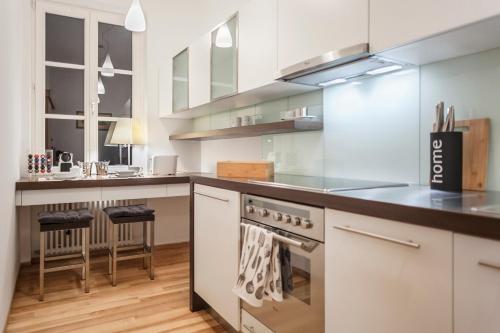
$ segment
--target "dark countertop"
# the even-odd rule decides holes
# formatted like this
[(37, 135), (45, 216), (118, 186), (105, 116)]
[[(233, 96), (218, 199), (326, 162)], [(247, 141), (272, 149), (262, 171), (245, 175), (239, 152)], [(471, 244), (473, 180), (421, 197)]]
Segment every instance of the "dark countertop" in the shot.
[[(288, 189), (276, 186), (270, 186), (244, 179), (232, 179), (217, 177), (213, 175), (191, 175), (191, 181), (195, 183), (224, 188), (246, 193), (333, 209), (424, 226), (477, 236), (500, 240), (500, 192), (476, 192), (468, 191), (461, 193), (453, 193), (431, 190), (429, 186), (415, 185), (404, 187), (346, 191), (327, 193), (295, 189)], [(495, 210), (498, 212), (485, 212), (484, 209)]]
[(149, 175), (138, 177), (124, 178), (120, 178), (104, 176), (93, 176), (86, 178), (82, 178), (71, 180), (58, 180), (41, 177), (23, 178), (16, 183), (16, 190), (38, 190), (55, 189), (78, 188), (104, 187), (127, 186), (150, 185), (186, 183), (190, 183), (190, 174), (185, 173), (169, 176), (157, 176)]
[(401, 187), (346, 191), (327, 193), (302, 189), (293, 189), (268, 185), (247, 179), (225, 178), (216, 176), (212, 174), (192, 173), (185, 173), (172, 176), (149, 176), (133, 178), (111, 178), (94, 176), (88, 179), (70, 180), (45, 180), (23, 179), (16, 183), (16, 190), (34, 190), (143, 185), (194, 183), (223, 188), (240, 192), (333, 209), (408, 223), (500, 240), (500, 192), (474, 192), (452, 193), (432, 190), (427, 186), (413, 185), (405, 187)]

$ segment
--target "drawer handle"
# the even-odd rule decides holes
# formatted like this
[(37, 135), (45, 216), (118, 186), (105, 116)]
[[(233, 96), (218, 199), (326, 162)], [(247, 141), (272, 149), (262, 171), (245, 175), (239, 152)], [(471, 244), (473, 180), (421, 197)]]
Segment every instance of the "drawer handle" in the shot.
[(500, 264), (498, 264), (490, 262), (484, 260), (480, 260), (479, 259), (478, 264), (482, 266), (491, 268), (495, 269), (500, 270)]
[(248, 326), (245, 324), (243, 324), (243, 327), (249, 331), (249, 332), (254, 333), (255, 333), (255, 328), (252, 326)]
[(218, 198), (218, 197), (208, 195), (197, 192), (193, 192), (198, 195), (199, 195), (213, 199), (221, 201), (228, 203), (229, 203), (229, 199)]
[(334, 226), (335, 229), (337, 229), (357, 234), (373, 238), (382, 240), (401, 245), (418, 249), (420, 248), (420, 244), (414, 242), (410, 240), (411, 241), (405, 241), (376, 234), (356, 229), (354, 229), (349, 226)]

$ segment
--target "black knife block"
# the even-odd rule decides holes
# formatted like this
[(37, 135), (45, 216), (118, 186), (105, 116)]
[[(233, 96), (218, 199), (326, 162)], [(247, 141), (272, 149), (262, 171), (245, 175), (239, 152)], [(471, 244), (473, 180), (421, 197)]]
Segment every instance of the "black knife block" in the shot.
[(463, 148), (463, 137), (462, 132), (436, 132), (430, 134), (430, 183), (431, 189), (435, 189), (445, 191), (458, 192), (462, 192), (462, 170)]

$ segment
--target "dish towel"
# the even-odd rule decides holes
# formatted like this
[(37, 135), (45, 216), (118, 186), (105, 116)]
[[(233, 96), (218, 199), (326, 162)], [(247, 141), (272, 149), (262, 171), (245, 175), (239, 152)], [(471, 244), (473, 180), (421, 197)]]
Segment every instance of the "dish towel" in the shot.
[(293, 280), (293, 274), (291, 262), (291, 254), (290, 250), (288, 246), (281, 246), (280, 249), (281, 271), (283, 292), (288, 294), (292, 293), (294, 289)]
[(235, 286), (232, 291), (238, 296), (249, 304), (256, 307), (261, 307), (265, 298), (267, 299), (271, 298), (277, 301), (282, 301), (281, 271), (279, 259), (279, 243), (273, 240), (273, 234), (272, 232), (254, 225), (244, 224), (242, 226), (243, 241), (239, 269), (239, 275)]

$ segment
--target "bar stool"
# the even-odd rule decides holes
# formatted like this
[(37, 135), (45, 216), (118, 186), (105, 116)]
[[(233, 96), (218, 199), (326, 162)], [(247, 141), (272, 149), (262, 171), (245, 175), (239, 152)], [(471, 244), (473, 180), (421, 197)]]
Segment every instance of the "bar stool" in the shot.
[[(147, 269), (147, 258), (149, 258), (149, 275), (151, 280), (154, 280), (154, 266), (153, 262), (154, 256), (154, 223), (155, 219), (154, 210), (149, 208), (144, 205), (130, 205), (128, 206), (108, 207), (103, 209), (109, 218), (108, 227), (108, 251), (108, 270), (112, 277), (112, 285), (116, 287), (117, 269), (117, 262), (139, 258), (143, 258), (143, 267)], [(143, 244), (138, 246), (118, 248), (118, 233), (120, 224), (138, 223), (143, 222)], [(118, 250), (142, 250), (142, 253), (138, 253), (118, 256)], [(150, 227), (149, 244), (148, 246), (147, 225), (149, 221)]]
[[(84, 289), (87, 294), (89, 291), (90, 262), (89, 248), (90, 246), (90, 224), (94, 217), (87, 208), (77, 210), (40, 212), (38, 216), (38, 221), (40, 225), (40, 255), (39, 278), (40, 287), (39, 298), (40, 302), (44, 300), (44, 283), (45, 273), (82, 268), (82, 280), (85, 280)], [(50, 231), (69, 230), (74, 230), (77, 229), (82, 229), (82, 254), (72, 255), (45, 256), (46, 238), (46, 233)], [(56, 265), (49, 268), (45, 268), (45, 263), (52, 261), (75, 258), (79, 257), (82, 259), (81, 263), (56, 266)]]

